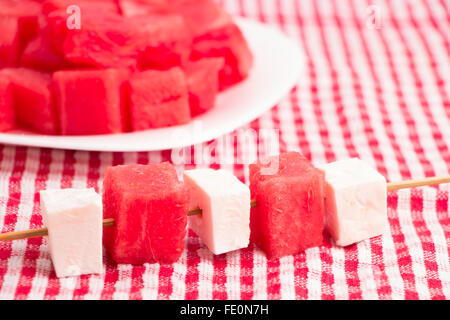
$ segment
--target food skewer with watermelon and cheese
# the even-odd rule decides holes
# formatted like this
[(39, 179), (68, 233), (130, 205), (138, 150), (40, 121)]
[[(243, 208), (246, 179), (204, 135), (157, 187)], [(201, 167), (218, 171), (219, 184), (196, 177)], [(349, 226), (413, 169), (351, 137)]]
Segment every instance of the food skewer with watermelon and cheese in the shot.
[[(57, 276), (60, 277), (102, 272), (102, 239), (107, 251), (117, 263), (174, 263), (182, 255), (188, 215), (190, 220), (190, 226), (214, 254), (220, 254), (247, 247), (251, 241), (265, 252), (269, 260), (301, 252), (309, 248), (321, 245), (325, 227), (337, 245), (346, 246), (384, 233), (387, 226), (387, 190), (397, 189), (450, 182), (450, 176), (407, 181), (387, 184), (384, 178), (374, 169), (357, 158), (327, 164), (318, 169), (298, 153), (290, 152), (270, 158), (267, 162), (250, 165), (250, 189), (228, 171), (207, 169), (188, 170), (184, 174), (184, 182), (179, 181), (175, 168), (169, 163), (142, 165), (126, 165), (107, 168), (103, 184), (103, 199), (92, 189), (45, 190), (41, 192), (41, 204), (44, 223), (48, 228), (0, 234), (0, 241), (20, 239), (48, 235), (50, 251)], [(267, 168), (276, 162), (276, 171), (268, 174)]]

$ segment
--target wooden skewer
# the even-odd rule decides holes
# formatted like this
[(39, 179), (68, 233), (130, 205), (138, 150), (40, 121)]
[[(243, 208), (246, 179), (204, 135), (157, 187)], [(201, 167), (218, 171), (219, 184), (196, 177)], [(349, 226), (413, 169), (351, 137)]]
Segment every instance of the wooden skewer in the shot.
[(390, 191), (408, 188), (410, 188), (422, 186), (437, 185), (437, 184), (450, 183), (450, 175), (446, 175), (448, 176), (433, 177), (413, 180), (408, 180), (397, 182), (392, 182), (387, 184), (387, 190)]
[[(399, 182), (387, 183), (387, 190), (389, 191), (422, 186), (434, 185), (439, 184), (446, 183), (450, 183), (450, 175), (445, 176), (426, 178), (414, 180), (408, 180)], [(0, 241), (7, 241), (46, 236), (49, 234), (47, 228), (39, 228), (41, 229), (36, 229), (20, 231), (6, 233), (0, 234)], [(189, 210), (187, 215), (189, 216), (200, 215), (203, 211), (198, 207)], [(114, 218), (103, 219), (103, 227), (109, 227), (114, 225)], [(251, 200), (251, 207), (257, 206), (256, 200)]]

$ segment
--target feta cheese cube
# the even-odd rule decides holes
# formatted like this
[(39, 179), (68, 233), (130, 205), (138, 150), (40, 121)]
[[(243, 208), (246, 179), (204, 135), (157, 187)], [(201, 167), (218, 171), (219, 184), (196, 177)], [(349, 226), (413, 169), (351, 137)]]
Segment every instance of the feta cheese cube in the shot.
[(202, 215), (192, 216), (189, 219), (189, 224), (192, 229), (203, 241), (214, 254), (220, 254), (247, 247), (249, 243), (250, 231), (250, 191), (248, 187), (240, 181), (231, 173), (225, 170), (197, 169), (184, 172), (184, 179), (191, 192), (191, 207), (199, 206), (202, 210)]
[(359, 159), (354, 158), (327, 164), (321, 167), (325, 173), (326, 186), (325, 191), (325, 226), (337, 245), (342, 246), (347, 246), (352, 244), (384, 233), (388, 225), (387, 212), (387, 186), (385, 178), (372, 167)]
[(61, 190), (46, 190), (40, 192), (41, 202), (41, 207), (44, 223), (48, 229), (48, 240), (50, 252), (57, 277), (76, 276), (84, 274), (103, 273), (102, 256), (102, 203), (101, 196), (96, 193), (94, 189), (63, 189)]

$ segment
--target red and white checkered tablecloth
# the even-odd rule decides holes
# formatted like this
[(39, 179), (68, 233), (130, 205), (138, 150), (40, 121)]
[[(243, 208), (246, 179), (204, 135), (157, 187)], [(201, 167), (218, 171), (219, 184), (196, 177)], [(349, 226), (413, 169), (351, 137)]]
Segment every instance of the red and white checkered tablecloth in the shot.
[[(281, 151), (298, 150), (316, 163), (351, 157), (359, 157), (373, 164), (391, 181), (448, 174), (450, 166), (450, 2), (446, 0), (398, 0), (394, 1), (336, 0), (222, 0), (225, 7), (234, 14), (246, 16), (278, 27), (298, 41), (306, 56), (306, 68), (296, 87), (274, 108), (246, 127), (253, 128), (279, 128), (281, 135)], [(225, 255), (213, 256), (190, 230), (186, 242), (186, 249), (180, 261), (172, 265), (116, 265), (105, 255), (105, 274), (62, 279), (55, 278), (45, 238), (0, 243), (0, 299), (319, 299), (450, 299), (450, 236), (449, 187), (444, 185), (437, 188), (430, 187), (389, 193), (388, 208), (390, 227), (388, 234), (343, 249), (335, 247), (327, 237), (323, 246), (270, 262), (255, 246)], [(104, 168), (113, 164), (158, 162), (170, 158), (170, 151), (143, 153), (108, 153), (67, 151), (8, 146), (0, 146), (0, 228), (2, 232), (42, 227), (38, 194), (43, 188), (92, 187), (100, 189)], [(245, 166), (235, 164), (233, 173), (248, 183), (248, 172)], [(239, 146), (238, 152), (253, 153), (256, 148)]]

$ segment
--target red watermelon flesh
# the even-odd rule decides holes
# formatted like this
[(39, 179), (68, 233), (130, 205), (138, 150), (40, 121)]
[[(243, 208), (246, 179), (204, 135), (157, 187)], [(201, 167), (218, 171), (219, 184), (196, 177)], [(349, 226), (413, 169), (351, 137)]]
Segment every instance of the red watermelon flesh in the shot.
[(75, 65), (82, 67), (105, 68), (113, 67), (116, 68), (135, 68), (136, 64), (137, 53), (132, 49), (132, 38), (133, 32), (129, 25), (126, 24), (123, 18), (117, 15), (109, 14), (104, 14), (100, 20), (89, 12), (84, 15), (82, 28), (70, 30), (64, 27), (65, 17), (58, 12), (53, 12), (50, 25), (54, 28), (53, 32), (57, 34), (55, 41), (60, 41), (60, 43), (54, 43), (55, 47), (59, 47), (66, 59)]
[(186, 69), (186, 74), (189, 93), (189, 103), (192, 117), (193, 116), (201, 114), (213, 108), (215, 104), (216, 97), (218, 89), (218, 83), (219, 79), (218, 74), (222, 67), (224, 62), (222, 58), (211, 58), (209, 59), (203, 59), (189, 63)]
[(138, 16), (138, 15), (161, 14), (166, 14), (171, 13), (170, 6), (166, 0), (118, 0), (119, 7), (122, 15), (126, 17)]
[(124, 67), (135, 69), (138, 59), (140, 69), (152, 68), (165, 69), (183, 64), (189, 58), (191, 41), (184, 27), (183, 19), (179, 16), (165, 15), (140, 16), (127, 18), (112, 14), (103, 14), (100, 20), (96, 14), (88, 13), (84, 14), (82, 29), (69, 30), (64, 26), (65, 16), (59, 12), (53, 12), (49, 17), (51, 25), (55, 34), (55, 47), (59, 47), (66, 59), (79, 66), (85, 66), (97, 68), (114, 67)]
[(62, 49), (64, 40), (68, 30), (66, 25), (66, 21), (64, 17), (63, 12), (55, 11), (45, 16), (41, 21), (41, 26), (40, 33), (42, 34), (47, 33), (46, 39), (50, 45), (50, 49), (61, 56), (63, 56), (63, 51)]
[(213, 27), (209, 32), (201, 36), (197, 37), (193, 40), (193, 46), (191, 56), (193, 60), (209, 57), (220, 57), (224, 58), (225, 62), (224, 66), (220, 72), (219, 77), (219, 90), (224, 90), (245, 79), (248, 75), (253, 64), (253, 56), (241, 31), (236, 24), (230, 21), (222, 24), (223, 25)]
[(40, 31), (37, 36), (30, 41), (25, 48), (22, 53), (20, 61), (20, 65), (23, 66), (48, 71), (53, 71), (61, 69), (65, 69), (70, 67), (70, 63), (63, 58), (65, 57), (52, 46), (52, 34), (49, 26), (46, 24), (42, 26)]
[(19, 57), (20, 51), (20, 39), (19, 28), (17, 18), (11, 17), (0, 17), (0, 31), (1, 29), (0, 38), (0, 68), (11, 66), (15, 66)]
[(0, 16), (5, 16), (14, 17), (18, 19), (18, 21), (22, 43), (21, 44), (22, 47), (31, 39), (37, 34), (39, 28), (38, 21), (39, 17), (41, 13), (41, 5), (35, 1), (25, 0), (0, 0)]
[(52, 79), (50, 74), (29, 69), (22, 68), (1, 69), (1, 73), (11, 80), (15, 111), (18, 126), (24, 129), (35, 131), (45, 134), (54, 135), (59, 133), (57, 111), (54, 102)]
[(134, 131), (183, 124), (190, 121), (190, 115), (187, 85), (185, 75), (181, 69), (176, 67), (166, 71), (150, 70), (135, 74), (130, 81), (130, 110), (132, 127)]
[(75, 70), (59, 71), (54, 73), (53, 78), (55, 87), (57, 104), (59, 110), (61, 131), (62, 135), (82, 135), (118, 133), (128, 130), (127, 101), (127, 85), (128, 71), (115, 69), (107, 69), (105, 70)]
[(172, 0), (174, 4), (174, 11), (182, 16), (193, 35), (193, 45), (191, 55), (191, 59), (196, 60), (211, 57), (222, 57), (226, 61), (220, 73), (219, 89), (223, 90), (245, 79), (248, 75), (253, 63), (253, 57), (246, 41), (239, 27), (235, 24), (230, 16), (217, 4), (212, 0)]
[(43, 11), (45, 14), (45, 22), (47, 26), (48, 39), (50, 43), (53, 52), (64, 56), (64, 43), (68, 35), (81, 33), (81, 29), (86, 29), (86, 32), (91, 32), (92, 24), (99, 21), (110, 20), (110, 17), (121, 18), (118, 14), (118, 9), (114, 2), (107, 1), (103, 2), (98, 0), (94, 1), (86, 0), (77, 1), (76, 5), (80, 7), (80, 29), (69, 29), (68, 23), (76, 21), (73, 19), (68, 19), (74, 15), (66, 12), (67, 7), (73, 4), (73, 1), (69, 0), (48, 0), (43, 3)]
[(183, 16), (187, 27), (194, 37), (202, 35), (209, 31), (212, 24), (223, 16), (228, 16), (220, 5), (219, 5), (213, 0), (168, 0), (172, 11)]
[(318, 246), (322, 243), (324, 200), (323, 201), (324, 177), (321, 171), (313, 167), (309, 161), (296, 152), (289, 152), (276, 157), (269, 158), (272, 164), (278, 161), (279, 169), (275, 174), (265, 175), (263, 170), (271, 165), (258, 163), (250, 165), (250, 186), (252, 198), (257, 201), (258, 207), (252, 208), (250, 221), (251, 233), (251, 241), (264, 251), (269, 260), (301, 252), (312, 247)]
[(0, 132), (8, 131), (15, 127), (15, 121), (13, 101), (12, 90), (11, 91), (10, 81), (7, 77), (0, 75)]
[(117, 263), (141, 264), (146, 263), (172, 263), (177, 261), (181, 255), (184, 248), (184, 238), (186, 233), (187, 215), (189, 200), (189, 194), (183, 183), (178, 180), (174, 167), (169, 162), (159, 164), (141, 165), (126, 165), (106, 168), (103, 189), (104, 218), (115, 218), (115, 226), (111, 228), (105, 228), (103, 237), (106, 250)]
[[(105, 13), (112, 13), (119, 14), (119, 8), (117, 5), (116, 0), (53, 0), (47, 0), (42, 2), (42, 12), (45, 14), (55, 11), (61, 10), (65, 12), (69, 6), (74, 5), (79, 6), (81, 15), (82, 17), (85, 13), (92, 12), (96, 13), (98, 15), (102, 15)], [(68, 17), (71, 13), (68, 13), (67, 16)]]
[(126, 19), (132, 22), (134, 30), (138, 30), (134, 37), (135, 46), (138, 52), (138, 66), (142, 69), (168, 69), (172, 67), (185, 65), (188, 61), (191, 49), (191, 37), (185, 26), (183, 18), (178, 15), (151, 15), (147, 16), (139, 16)]

